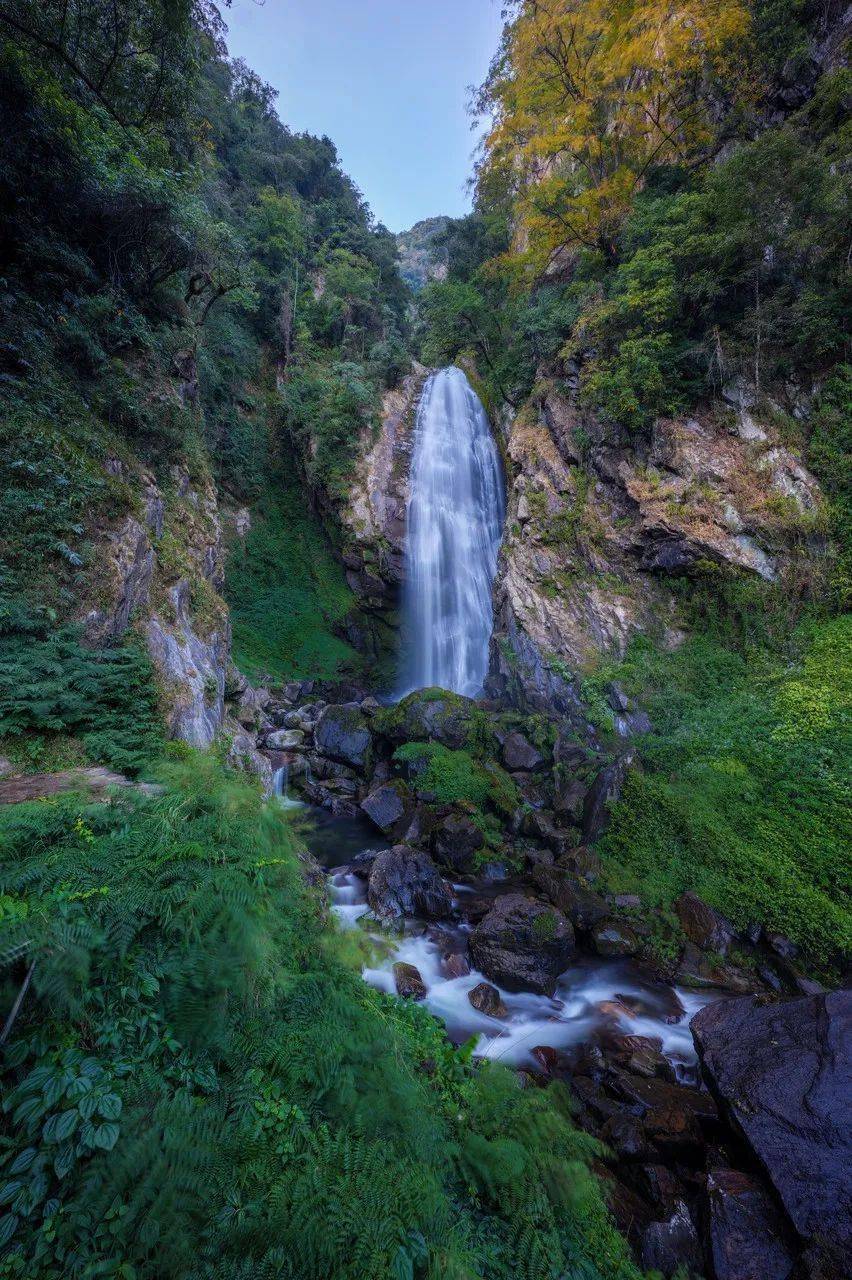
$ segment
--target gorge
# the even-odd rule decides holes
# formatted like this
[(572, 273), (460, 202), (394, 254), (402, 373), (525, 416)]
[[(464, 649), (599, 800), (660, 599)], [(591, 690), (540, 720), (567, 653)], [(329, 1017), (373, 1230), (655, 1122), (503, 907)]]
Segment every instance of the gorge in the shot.
[[(850, 795), (852, 680), (850, 609), (850, 12), (834, 0), (684, 0), (683, 5), (513, 0), (473, 107), (483, 128), (468, 214), (427, 217), (396, 237), (376, 219), (327, 138), (289, 128), (268, 85), (226, 47), (228, 12), (205, 0), (0, 0), (0, 1007), (0, 1279), (48, 1280), (844, 1280), (852, 1257)], [(403, 60), (385, 5), (356, 8), (344, 72), (310, 64), (312, 87), (359, 105), (364, 46)], [(425, 160), (421, 136), (399, 155), (382, 131), (373, 146), (398, 173)], [(258, 6), (251, 20), (299, 28), (293, 15)], [(344, 41), (322, 4), (306, 14)]]

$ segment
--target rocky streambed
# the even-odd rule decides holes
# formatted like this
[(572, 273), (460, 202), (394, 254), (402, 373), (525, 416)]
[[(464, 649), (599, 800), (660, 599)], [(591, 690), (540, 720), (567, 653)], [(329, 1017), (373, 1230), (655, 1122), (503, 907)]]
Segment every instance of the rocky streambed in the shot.
[(608, 755), (598, 743), (488, 705), (429, 689), (389, 708), (347, 689), (348, 702), (325, 702), (318, 688), (287, 690), (292, 702), (271, 705), (260, 737), (273, 765), (285, 770), (290, 791), (306, 802), (302, 834), (327, 874), (330, 901), (342, 924), (372, 933), (382, 945), (363, 977), (377, 988), (426, 1004), (457, 1044), (474, 1038), (476, 1055), (501, 1060), (530, 1087), (555, 1079), (568, 1084), (579, 1124), (604, 1143), (597, 1172), (608, 1183), (613, 1214), (645, 1267), (671, 1277), (680, 1269), (721, 1280), (828, 1280), (847, 1275), (852, 1211), (849, 1134), (843, 1111), (850, 1099), (849, 1046), (852, 1001), (847, 993), (827, 994), (801, 974), (785, 939), (739, 936), (731, 923), (691, 893), (677, 903), (680, 933), (661, 962), (658, 923), (635, 899), (603, 892), (593, 844), (630, 761), (629, 751)]

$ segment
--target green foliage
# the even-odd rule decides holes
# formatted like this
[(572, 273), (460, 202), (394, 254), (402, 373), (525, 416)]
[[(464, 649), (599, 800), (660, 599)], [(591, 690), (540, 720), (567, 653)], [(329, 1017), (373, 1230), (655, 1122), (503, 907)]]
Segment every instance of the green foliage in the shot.
[(393, 757), (395, 762), (406, 766), (422, 791), (432, 793), (439, 804), (462, 803), (476, 810), (494, 809), (509, 816), (520, 804), (519, 792), (509, 776), (496, 763), (479, 761), (469, 750), (452, 750), (437, 742), (409, 742), (398, 748)]
[(819, 479), (829, 500), (830, 529), (837, 551), (831, 586), (837, 608), (848, 608), (852, 602), (852, 365), (845, 364), (838, 367), (822, 388), (810, 420), (810, 437), (807, 449), (807, 461)]
[(655, 730), (641, 744), (643, 771), (631, 774), (601, 847), (612, 886), (637, 889), (647, 901), (665, 907), (684, 889), (693, 889), (742, 926), (754, 921), (789, 936), (800, 948), (806, 963), (818, 968), (839, 966), (852, 944), (852, 918), (850, 914), (848, 766), (852, 744), (852, 636), (848, 617), (802, 625), (796, 634), (797, 663), (759, 648), (739, 654), (709, 638), (693, 637), (674, 653), (664, 655), (645, 643), (635, 645), (617, 676), (629, 693), (641, 696), (651, 715)]
[(73, 627), (50, 632), (42, 623), (37, 622), (0, 633), (0, 732), (9, 755), (25, 767), (38, 768), (59, 764), (69, 737), (79, 740), (85, 761), (105, 764), (122, 772), (134, 773), (152, 760), (162, 746), (163, 736), (151, 661), (144, 647), (134, 639), (116, 647), (93, 649), (84, 647)]
[(2, 1061), (0, 1275), (44, 1279), (99, 1274), (138, 1280), (265, 1276), (289, 1280), (394, 1280), (413, 1276), (542, 1280), (565, 1273), (597, 1280), (639, 1280), (587, 1167), (598, 1146), (572, 1126), (565, 1092), (521, 1087), (515, 1075), (491, 1063), (475, 1068), (422, 1007), (374, 992), (346, 965), (303, 878), (286, 818), (243, 783), (228, 779), (209, 758), (166, 775), (167, 790), (158, 797), (125, 796), (109, 805), (89, 805), (70, 797), (0, 811), (0, 902), (4, 916), (2, 995), (5, 1008), (32, 959), (33, 980)]
[(300, 485), (280, 474), (269, 481), (259, 504), (253, 509), (251, 527), (244, 541), (234, 539), (227, 559), (225, 593), (231, 609), (234, 661), (250, 679), (328, 678), (360, 666), (359, 656), (336, 632), (356, 601), (332, 552), (325, 529), (309, 511)]

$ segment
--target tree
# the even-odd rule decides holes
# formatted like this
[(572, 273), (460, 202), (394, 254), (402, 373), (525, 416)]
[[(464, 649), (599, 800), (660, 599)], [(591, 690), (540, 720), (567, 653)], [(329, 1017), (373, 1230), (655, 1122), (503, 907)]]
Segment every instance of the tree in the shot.
[(522, 0), (477, 98), (478, 109), (493, 118), (479, 174), (480, 195), (501, 182), (513, 195), (520, 224), (518, 246), (527, 248), (535, 267), (544, 271), (568, 247), (585, 246), (613, 257), (618, 232), (632, 199), (653, 166), (668, 163), (689, 164), (706, 155), (719, 134), (713, 122), (713, 97), (723, 95), (732, 81), (743, 76), (737, 58), (750, 23), (743, 0), (682, 0), (676, 7), (665, 0), (623, 0), (616, 7), (604, 0)]

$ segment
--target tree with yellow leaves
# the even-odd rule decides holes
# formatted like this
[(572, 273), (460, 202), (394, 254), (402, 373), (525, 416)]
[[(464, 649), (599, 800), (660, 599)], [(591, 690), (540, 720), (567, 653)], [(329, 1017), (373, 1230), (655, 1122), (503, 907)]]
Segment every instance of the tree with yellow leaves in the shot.
[(751, 19), (743, 0), (520, 0), (476, 103), (492, 120), (479, 173), (480, 195), (486, 198), (492, 182), (508, 189), (514, 202), (519, 243), (537, 271), (544, 271), (568, 249), (584, 245), (611, 256), (625, 214), (653, 165), (689, 164), (706, 157), (717, 136), (717, 119), (734, 84), (743, 93), (742, 54)]

